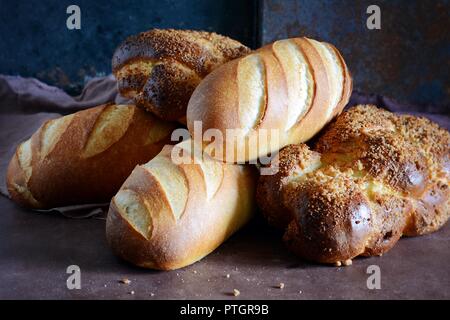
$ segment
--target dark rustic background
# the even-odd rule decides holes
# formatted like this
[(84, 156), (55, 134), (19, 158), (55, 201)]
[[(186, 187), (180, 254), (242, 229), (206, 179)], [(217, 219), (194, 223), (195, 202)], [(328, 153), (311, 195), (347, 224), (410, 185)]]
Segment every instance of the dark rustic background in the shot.
[[(299, 0), (295, 1), (265, 0), (262, 4), (262, 41), (266, 43), (278, 39), (302, 35), (330, 42), (340, 49), (354, 77), (354, 87), (365, 92), (387, 95), (401, 101), (419, 104), (437, 104), (446, 106), (450, 110), (450, 1), (444, 0), (425, 1), (421, 0), (340, 0), (327, 1)], [(368, 30), (366, 26), (367, 6), (375, 4), (381, 8), (381, 30)]]
[[(256, 47), (255, 37), (256, 29), (256, 1), (200, 0), (191, 1), (169, 0), (132, 0), (128, 1), (118, 0), (48, 0), (42, 1), (20, 0), (15, 1), (0, 0), (0, 56), (0, 73), (35, 77), (46, 82), (63, 88), (70, 93), (75, 94), (79, 92), (86, 81), (95, 76), (111, 73), (111, 58), (115, 49), (127, 36), (153, 28), (166, 28), (197, 29), (217, 32), (234, 38), (252, 47)], [(72, 4), (78, 5), (81, 10), (81, 30), (67, 30), (66, 25), (67, 17), (66, 8)]]
[[(110, 58), (115, 48), (126, 36), (155, 27), (192, 28), (219, 32), (237, 39), (252, 47), (278, 39), (304, 35), (333, 43), (342, 51), (355, 78), (355, 89), (389, 95), (400, 100), (424, 104), (450, 104), (449, 71), (450, 34), (449, 1), (380, 0), (375, 3), (382, 9), (382, 30), (370, 30), (366, 29), (366, 9), (374, 1), (358, 0), (340, 0), (328, 1), (306, 0), (288, 1), (278, 0), (216, 1), (204, 0), (190, 1), (160, 0), (154, 1), (136, 0), (130, 1), (108, 0), (90, 1), (86, 0), (70, 1), (48, 0), (39, 2), (26, 0), (14, 1), (0, 0), (0, 32), (3, 36), (0, 45), (2, 56), (0, 63), (0, 73), (36, 77), (48, 83), (62, 87), (70, 93), (78, 93), (84, 82), (94, 76), (110, 73)], [(82, 15), (82, 30), (68, 30), (65, 25), (67, 17), (66, 9), (69, 4), (79, 4)]]
[[(401, 101), (422, 104), (450, 105), (449, 71), (450, 59), (450, 0), (431, 1), (411, 0), (323, 0), (249, 0), (245, 1), (209, 0), (182, 1), (178, 0), (134, 0), (130, 1), (114, 0), (54, 0), (38, 1), (22, 0), (12, 1), (0, 0), (0, 33), (2, 37), (0, 43), (0, 73), (33, 76), (48, 83), (61, 87), (72, 94), (78, 93), (86, 81), (94, 76), (110, 73), (110, 60), (115, 47), (129, 35), (155, 27), (190, 28), (214, 31), (233, 37), (254, 48), (277, 39), (305, 35), (333, 43), (342, 51), (354, 76), (356, 89), (391, 96)], [(382, 30), (368, 30), (366, 26), (366, 9), (371, 4), (380, 5), (382, 13)], [(81, 7), (81, 30), (67, 30), (66, 25), (66, 7), (75, 3)]]

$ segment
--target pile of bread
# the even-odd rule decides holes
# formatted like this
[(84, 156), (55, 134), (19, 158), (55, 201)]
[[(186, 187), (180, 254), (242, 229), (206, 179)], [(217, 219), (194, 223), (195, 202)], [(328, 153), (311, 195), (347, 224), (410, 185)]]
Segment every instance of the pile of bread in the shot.
[[(447, 221), (449, 216), (450, 137), (448, 132), (424, 118), (395, 114), (370, 106), (356, 106), (341, 114), (352, 92), (352, 78), (340, 53), (332, 45), (306, 38), (280, 40), (253, 51), (236, 41), (213, 33), (195, 31), (154, 29), (129, 38), (113, 53), (112, 66), (120, 94), (133, 101), (133, 105), (103, 105), (46, 122), (30, 139), (19, 145), (8, 169), (7, 186), (12, 199), (23, 206), (39, 209), (70, 205), (111, 201), (106, 224), (106, 235), (111, 248), (120, 257), (142, 267), (166, 270), (184, 267), (206, 256), (249, 220), (258, 207), (271, 225), (285, 230), (284, 239), (290, 250), (307, 260), (347, 266), (357, 255), (380, 255), (390, 249), (402, 235), (418, 235), (435, 231)], [(212, 137), (207, 135), (211, 128), (220, 133), (227, 148), (209, 148)], [(177, 131), (186, 126), (192, 138)], [(228, 130), (235, 130), (234, 140), (230, 141)], [(264, 156), (271, 160), (261, 166)], [(263, 139), (261, 132), (270, 132)]]

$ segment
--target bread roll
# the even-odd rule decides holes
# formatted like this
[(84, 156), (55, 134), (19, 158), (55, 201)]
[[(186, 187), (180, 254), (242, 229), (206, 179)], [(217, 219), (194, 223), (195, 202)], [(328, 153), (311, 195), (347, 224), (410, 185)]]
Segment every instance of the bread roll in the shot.
[[(191, 139), (173, 146), (166, 146), (157, 157), (146, 164), (136, 167), (111, 202), (106, 225), (107, 239), (114, 252), (120, 257), (138, 266), (155, 269), (168, 270), (180, 268), (196, 262), (214, 250), (232, 234), (249, 220), (255, 207), (254, 196), (256, 185), (255, 167), (226, 164), (213, 160), (206, 156), (202, 157), (202, 152), (199, 145), (197, 151), (193, 146)], [(189, 161), (179, 162), (172, 160), (180, 154)], [(194, 158), (196, 163), (191, 162)]]
[(113, 72), (118, 81), (119, 92), (124, 96), (134, 100), (137, 105), (144, 107), (161, 118), (167, 120), (177, 120), (185, 123), (186, 110), (189, 99), (196, 86), (205, 76), (218, 66), (226, 62), (249, 53), (250, 49), (238, 42), (229, 38), (214, 33), (197, 31), (166, 29), (168, 30), (153, 29), (128, 38), (115, 51), (112, 61)]
[(396, 115), (372, 106), (357, 106), (342, 114), (324, 133), (318, 140), (313, 150), (304, 144), (287, 146), (279, 152), (279, 171), (274, 175), (261, 176), (258, 185), (257, 197), (260, 208), (271, 224), (286, 229), (284, 239), (288, 247), (299, 256), (313, 261), (347, 265), (352, 258), (361, 255), (367, 256), (380, 255), (392, 248), (402, 235), (413, 236), (429, 233), (437, 230), (446, 223), (450, 215), (450, 134), (427, 119), (406, 115)]
[[(274, 42), (242, 58), (234, 60), (216, 69), (204, 79), (194, 92), (189, 102), (187, 113), (187, 123), (190, 133), (194, 135), (196, 121), (200, 121), (202, 126), (201, 135), (210, 129), (218, 129), (222, 136), (224, 148), (217, 148), (217, 144), (210, 149), (204, 149), (214, 157), (229, 162), (255, 161), (259, 157), (278, 150), (288, 144), (306, 141), (314, 135), (336, 115), (340, 113), (348, 101), (352, 90), (352, 79), (345, 63), (339, 52), (332, 45), (305, 38), (294, 38)], [(235, 129), (233, 139), (227, 137), (228, 129)]]
[(7, 175), (7, 186), (12, 199), (23, 206), (42, 209), (77, 204), (109, 202), (135, 166), (146, 162), (155, 156), (170, 139), (171, 132), (175, 128), (174, 124), (163, 121), (132, 105), (103, 105), (45, 122), (31, 138), (19, 145), (9, 165)]

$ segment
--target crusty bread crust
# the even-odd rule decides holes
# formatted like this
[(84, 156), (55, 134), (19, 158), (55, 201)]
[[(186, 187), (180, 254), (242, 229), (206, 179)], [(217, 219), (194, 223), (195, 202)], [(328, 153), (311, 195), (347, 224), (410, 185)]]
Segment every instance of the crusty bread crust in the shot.
[(208, 164), (198, 158), (199, 163), (181, 164), (174, 164), (171, 159), (172, 152), (186, 151), (188, 156), (193, 154), (188, 144), (182, 145), (166, 146), (161, 153), (146, 165), (136, 167), (112, 201), (107, 219), (106, 230), (107, 239), (116, 255), (136, 265), (147, 268), (169, 270), (180, 268), (196, 262), (214, 250), (232, 234), (249, 220), (254, 210), (254, 194), (256, 187), (256, 171), (254, 167), (226, 164), (216, 161)]
[[(350, 97), (352, 86), (351, 76), (339, 52), (333, 47), (324, 43), (320, 44), (336, 57), (336, 61), (324, 58), (319, 52), (318, 44), (307, 38), (294, 38), (279, 41), (265, 46), (242, 58), (234, 60), (214, 70), (201, 82), (192, 95), (187, 110), (187, 125), (190, 132), (194, 135), (194, 123), (200, 120), (202, 124), (202, 133), (210, 129), (217, 129), (222, 133), (224, 146), (227, 144), (226, 129), (244, 129), (237, 136), (235, 150), (246, 150), (228, 159), (229, 153), (209, 154), (219, 160), (230, 162), (248, 162), (277, 151), (287, 144), (303, 142), (309, 139), (321, 129), (336, 115), (340, 113)], [(288, 57), (281, 63), (279, 57), (283, 55), (301, 55), (302, 64), (312, 76), (312, 83), (307, 84), (304, 90), (308, 91), (314, 85), (312, 103), (306, 107), (306, 112), (298, 112), (300, 116), (292, 127), (287, 126), (293, 120), (289, 118), (289, 109), (295, 108), (295, 100), (289, 98), (298, 83), (290, 83), (288, 79), (296, 78), (291, 74), (300, 72), (293, 61), (298, 61), (292, 57)], [(341, 90), (336, 86), (333, 76), (330, 72), (332, 63), (342, 74)], [(282, 44), (295, 46), (299, 53), (279, 50)], [(254, 97), (252, 101), (248, 96), (259, 90), (260, 83), (265, 84), (260, 97)], [(248, 77), (240, 77), (240, 68), (247, 68)], [(259, 133), (266, 129), (267, 139), (259, 139)], [(252, 68), (248, 68), (249, 59), (262, 61), (254, 64)], [(338, 101), (334, 106), (331, 100), (332, 95), (338, 95)], [(272, 133), (272, 129), (278, 131), (278, 141)], [(259, 99), (260, 103), (256, 103), (254, 99)]]
[(41, 209), (76, 204), (108, 202), (135, 166), (146, 162), (156, 155), (170, 139), (170, 135), (175, 125), (156, 118), (150, 114), (132, 105), (110, 105), (96, 107), (57, 119), (47, 121), (29, 140), (19, 145), (9, 165), (7, 173), (7, 188), (13, 200), (26, 207)]
[(285, 187), (291, 180), (293, 175), (302, 174), (314, 171), (317, 167), (321, 165), (320, 160), (320, 154), (311, 150), (304, 144), (298, 144), (296, 145), (290, 145), (280, 150), (272, 161), (272, 164), (274, 172), (269, 172), (272, 174), (261, 175), (258, 182), (257, 195), (257, 199), (258, 205), (269, 224), (278, 228), (285, 228), (293, 218), (292, 214), (284, 204), (282, 195)]
[(324, 62), (317, 51), (307, 38), (294, 39), (294, 40), (304, 53), (308, 60), (314, 76), (315, 90), (312, 106), (305, 115), (291, 131), (291, 133), (285, 143), (288, 144), (293, 144), (307, 141), (326, 125), (331, 119), (330, 114), (334, 114), (334, 110), (330, 112), (330, 108), (334, 108), (331, 103), (330, 97), (331, 87), (328, 73)]
[(118, 86), (120, 93), (126, 97), (133, 98), (137, 105), (144, 107), (161, 118), (167, 120), (175, 120), (182, 121), (186, 114), (186, 110), (189, 99), (195, 88), (204, 77), (218, 66), (226, 62), (242, 56), (248, 53), (250, 49), (238, 42), (227, 37), (208, 32), (187, 30), (159, 29), (152, 30), (129, 37), (116, 49), (112, 59), (113, 72), (118, 80)]
[(450, 134), (427, 119), (406, 115), (396, 115), (372, 106), (356, 106), (339, 116), (315, 143), (314, 151), (305, 145), (290, 145), (281, 150), (279, 156), (280, 172), (272, 176), (261, 176), (258, 184), (257, 197), (258, 205), (271, 224), (286, 229), (284, 239), (288, 247), (300, 256), (313, 261), (339, 264), (360, 255), (380, 255), (392, 248), (402, 235), (413, 236), (429, 233), (438, 230), (450, 217), (450, 191), (449, 187), (450, 169)]

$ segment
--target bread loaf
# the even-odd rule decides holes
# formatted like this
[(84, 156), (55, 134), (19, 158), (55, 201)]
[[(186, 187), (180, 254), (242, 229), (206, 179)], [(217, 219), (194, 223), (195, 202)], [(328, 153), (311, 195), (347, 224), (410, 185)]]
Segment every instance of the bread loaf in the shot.
[(189, 99), (195, 88), (202, 79), (216, 67), (226, 62), (249, 53), (250, 49), (230, 38), (213, 33), (197, 31), (166, 29), (168, 30), (153, 29), (128, 38), (118, 47), (113, 56), (112, 63), (113, 72), (118, 82), (119, 92), (124, 96), (134, 100), (137, 105), (144, 107), (163, 119), (185, 122), (186, 110)]
[(135, 166), (146, 162), (156, 155), (169, 140), (174, 124), (163, 121), (132, 105), (103, 105), (45, 122), (31, 138), (19, 145), (9, 165), (7, 175), (7, 186), (12, 199), (23, 206), (41, 209), (76, 204), (109, 202)]
[[(164, 270), (177, 269), (196, 262), (214, 250), (232, 234), (249, 220), (255, 207), (254, 198), (257, 177), (254, 167), (226, 164), (213, 160), (207, 156), (203, 157), (200, 147), (196, 150), (193, 146), (192, 139), (173, 146), (166, 146), (157, 157), (146, 164), (136, 167), (111, 202), (106, 225), (107, 240), (115, 253), (120, 257), (141, 267)], [(172, 160), (180, 154), (189, 161), (180, 162)]]
[(435, 231), (445, 224), (450, 214), (450, 133), (426, 119), (407, 115), (396, 115), (372, 106), (357, 106), (342, 114), (319, 138), (313, 150), (304, 144), (287, 146), (279, 152), (276, 175), (261, 176), (258, 185), (257, 197), (259, 206), (271, 224), (286, 229), (284, 240), (289, 248), (298, 255), (310, 260), (324, 263), (347, 264), (355, 257), (361, 255), (367, 256), (380, 255), (392, 248), (401, 236), (417, 236)]
[[(208, 129), (216, 129), (221, 132), (223, 139), (223, 149), (214, 144), (210, 151), (207, 146), (206, 151), (214, 157), (229, 162), (253, 161), (257, 158), (278, 150), (286, 145), (306, 141), (314, 135), (335, 116), (340, 113), (348, 101), (352, 90), (352, 79), (345, 63), (337, 49), (331, 45), (306, 38), (294, 38), (274, 42), (242, 58), (234, 60), (216, 69), (204, 79), (194, 92), (189, 102), (187, 113), (187, 123), (190, 133), (194, 135), (196, 121), (200, 121), (203, 135)], [(235, 129), (232, 141), (227, 134), (228, 129)]]

